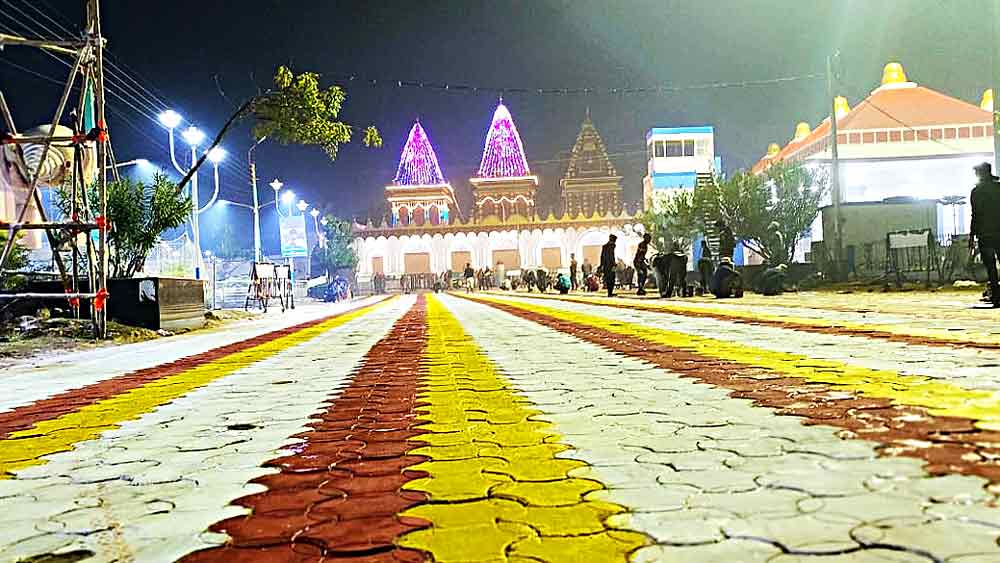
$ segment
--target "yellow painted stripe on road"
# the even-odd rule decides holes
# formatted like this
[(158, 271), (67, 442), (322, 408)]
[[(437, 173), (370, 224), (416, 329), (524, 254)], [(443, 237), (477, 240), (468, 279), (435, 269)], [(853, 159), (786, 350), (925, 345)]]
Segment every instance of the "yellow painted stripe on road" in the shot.
[(569, 472), (587, 465), (581, 461), (554, 457), (570, 447), (561, 444), (552, 423), (530, 420), (541, 412), (519, 395), (438, 300), (428, 295), (428, 340), (424, 364), (427, 370), (420, 399), (428, 405), (417, 409), (428, 423), (419, 427), (428, 432), (413, 439), (428, 444), (407, 453), (426, 456), (430, 460), (407, 469), (427, 472), (430, 476), (405, 483), (404, 489), (426, 492), (432, 501), (407, 510), (403, 515), (429, 520), (433, 527), (408, 533), (397, 542), (402, 546), (429, 552), (435, 562), (466, 561), (626, 561), (630, 553), (649, 542), (638, 532), (609, 528), (606, 519), (627, 510), (619, 505), (585, 499), (587, 493), (605, 488), (595, 480), (570, 477)]
[(312, 326), (241, 351), (212, 360), (177, 374), (164, 377), (110, 398), (83, 407), (78, 410), (59, 417), (41, 422), (29, 429), (13, 433), (0, 442), (0, 479), (10, 478), (13, 471), (44, 463), (44, 456), (73, 449), (74, 444), (97, 437), (103, 432), (118, 428), (123, 422), (135, 419), (206, 384), (263, 360), (368, 313), (390, 301), (387, 300), (342, 314)]
[[(989, 332), (966, 329), (961, 330), (937, 329), (901, 323), (897, 324), (877, 323), (861, 323), (813, 317), (798, 316), (790, 314), (763, 313), (746, 306), (727, 306), (711, 301), (695, 301), (704, 306), (687, 305), (674, 302), (631, 298), (625, 297), (624, 301), (631, 307), (681, 314), (687, 313), (700, 314), (710, 313), (742, 320), (792, 323), (827, 328), (839, 328), (855, 331), (876, 331), (905, 336), (924, 338), (959, 344), (967, 343), (1000, 344), (1000, 336)], [(531, 298), (548, 299), (592, 304), (621, 305), (624, 299), (595, 296), (531, 294)], [(773, 305), (761, 305), (793, 308), (784, 304)], [(821, 305), (812, 310), (825, 310)], [(914, 322), (919, 322), (920, 318), (914, 318)]]
[(868, 369), (835, 361), (815, 359), (807, 356), (769, 350), (732, 342), (630, 323), (599, 316), (569, 311), (490, 296), (480, 296), (473, 298), (486, 302), (500, 303), (560, 320), (586, 325), (672, 347), (688, 350), (699, 355), (767, 369), (785, 375), (833, 385), (863, 395), (888, 399), (897, 404), (926, 408), (931, 415), (962, 417), (974, 420), (981, 429), (1000, 430), (1000, 393), (980, 390), (970, 390), (924, 376), (904, 375), (892, 371)]

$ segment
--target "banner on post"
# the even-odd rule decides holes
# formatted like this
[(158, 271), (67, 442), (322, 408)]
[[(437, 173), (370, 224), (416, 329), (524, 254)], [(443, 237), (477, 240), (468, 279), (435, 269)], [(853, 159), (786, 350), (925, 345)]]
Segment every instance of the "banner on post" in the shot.
[(306, 235), (305, 215), (293, 215), (295, 216), (279, 217), (280, 231), (281, 255), (286, 258), (295, 257), (304, 257), (308, 256), (308, 245)]

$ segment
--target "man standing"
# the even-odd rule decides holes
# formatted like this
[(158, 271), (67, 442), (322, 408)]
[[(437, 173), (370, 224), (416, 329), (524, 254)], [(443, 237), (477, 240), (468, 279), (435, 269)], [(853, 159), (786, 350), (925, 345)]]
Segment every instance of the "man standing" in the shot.
[[(587, 282), (593, 272), (593, 267), (588, 258), (585, 257), (584, 261), (581, 268), (583, 278), (583, 282), (586, 287)], [(588, 287), (586, 291), (591, 291)]]
[(642, 240), (639, 244), (634, 258), (633, 265), (637, 273), (638, 281), (638, 286), (637, 295), (646, 295), (645, 287), (648, 274), (648, 266), (646, 256), (651, 238), (650, 233), (645, 233)]
[(717, 220), (716, 225), (719, 236), (719, 259), (728, 258), (732, 261), (736, 245), (736, 240), (732, 230), (727, 223), (721, 220)]
[(998, 279), (997, 261), (1000, 250), (1000, 186), (992, 175), (991, 164), (984, 162), (974, 168), (979, 179), (971, 194), (970, 200), (972, 211), (971, 233), (969, 243), (972, 250), (977, 238), (982, 261), (986, 268), (989, 280), (989, 294), (994, 307), (1000, 307), (1000, 283)]
[(578, 286), (577, 275), (577, 270), (578, 266), (577, 262), (575, 258), (575, 254), (571, 253), (570, 258), (570, 280), (571, 290), (576, 291)]
[(714, 265), (712, 261), (712, 255), (711, 250), (706, 240), (702, 239), (701, 244), (701, 256), (697, 263), (700, 279), (701, 288), (700, 286), (701, 295), (708, 292), (709, 282), (713, 274)]
[(613, 296), (616, 278), (616, 261), (615, 259), (616, 235), (611, 234), (607, 243), (602, 246), (602, 250), (599, 267), (601, 271), (607, 292), (609, 297)]
[(472, 268), (470, 263), (467, 263), (464, 269), (463, 275), (465, 279), (466, 289), (467, 293), (471, 293), (475, 287), (475, 273)]

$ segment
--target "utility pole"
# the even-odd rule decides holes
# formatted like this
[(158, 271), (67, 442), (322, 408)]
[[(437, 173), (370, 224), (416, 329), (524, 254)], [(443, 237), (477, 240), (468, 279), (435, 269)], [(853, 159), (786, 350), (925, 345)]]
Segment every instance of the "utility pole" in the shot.
[(833, 55), (829, 56), (827, 62), (827, 76), (828, 88), (827, 92), (831, 109), (830, 116), (830, 136), (831, 180), (831, 194), (834, 218), (833, 223), (833, 249), (835, 265), (834, 270), (834, 276), (837, 281), (841, 280), (843, 265), (843, 246), (840, 203), (842, 199), (841, 188), (839, 178), (839, 167), (837, 117), (834, 64), (835, 60), (839, 61), (839, 51)]
[(253, 152), (257, 146), (261, 144), (267, 137), (263, 137), (254, 143), (252, 147), (248, 150), (248, 158), (250, 173), (253, 205), (252, 210), (253, 214), (254, 262), (260, 262), (262, 257), (261, 252), (260, 217), (256, 168), (253, 158)]

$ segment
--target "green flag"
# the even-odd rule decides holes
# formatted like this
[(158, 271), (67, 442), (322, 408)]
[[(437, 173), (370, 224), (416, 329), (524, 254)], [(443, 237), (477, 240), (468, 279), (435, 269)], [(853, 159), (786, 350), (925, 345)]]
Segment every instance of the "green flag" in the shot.
[(88, 84), (84, 95), (83, 112), (83, 132), (85, 133), (91, 131), (96, 125), (96, 120), (94, 104), (94, 95), (92, 85)]

